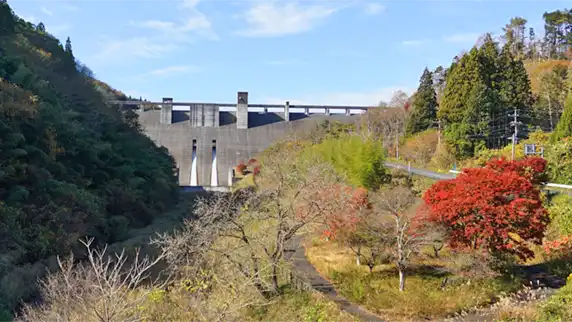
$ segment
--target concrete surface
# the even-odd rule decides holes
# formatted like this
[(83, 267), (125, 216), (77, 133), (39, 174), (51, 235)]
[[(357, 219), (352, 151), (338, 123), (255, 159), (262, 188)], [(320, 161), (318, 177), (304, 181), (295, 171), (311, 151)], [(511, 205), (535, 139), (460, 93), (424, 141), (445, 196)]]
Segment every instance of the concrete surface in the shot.
[(302, 113), (290, 113), (290, 122), (284, 122), (284, 113), (267, 113), (249, 112), (247, 122), (249, 129), (238, 129), (236, 114), (232, 112), (220, 112), (220, 127), (193, 127), (190, 120), (199, 116), (190, 115), (191, 111), (172, 111), (172, 124), (161, 124), (161, 117), (166, 118), (165, 112), (158, 110), (149, 110), (147, 111), (138, 111), (140, 122), (145, 132), (157, 145), (166, 147), (174, 158), (179, 168), (179, 186), (190, 186), (192, 155), (192, 142), (196, 139), (197, 147), (197, 158), (198, 186), (209, 186), (212, 166), (212, 151), (213, 141), (216, 141), (217, 169), (219, 186), (227, 186), (229, 181), (229, 169), (234, 167), (241, 162), (245, 163), (268, 147), (274, 142), (285, 137), (291, 133), (316, 126), (320, 122), (326, 119), (334, 121), (349, 122), (355, 121), (360, 115), (353, 115), (333, 114), (329, 116), (322, 114), (316, 114), (306, 115)]

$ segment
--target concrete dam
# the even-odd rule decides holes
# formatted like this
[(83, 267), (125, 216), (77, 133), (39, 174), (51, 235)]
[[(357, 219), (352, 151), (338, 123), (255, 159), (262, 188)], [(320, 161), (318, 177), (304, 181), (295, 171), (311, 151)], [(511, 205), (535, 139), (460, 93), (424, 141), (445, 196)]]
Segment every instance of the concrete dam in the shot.
[[(179, 185), (183, 187), (201, 187), (206, 190), (223, 190), (233, 184), (233, 168), (240, 163), (255, 157), (273, 143), (295, 132), (314, 127), (324, 120), (351, 122), (357, 119), (356, 114), (360, 114), (371, 107), (359, 106), (297, 105), (291, 105), (286, 101), (284, 105), (270, 104), (258, 104), (248, 105), (248, 92), (237, 92), (237, 104), (215, 103), (196, 103), (174, 102), (172, 98), (164, 98), (162, 102), (130, 101), (112, 101), (111, 103), (126, 106), (138, 107), (137, 112), (144, 131), (157, 145), (166, 147), (177, 163)], [(257, 108), (263, 111), (249, 111), (249, 108)], [(269, 112), (269, 109), (278, 109), (282, 112)], [(234, 109), (234, 111), (221, 111), (221, 108)], [(173, 108), (179, 106), (179, 111)]]

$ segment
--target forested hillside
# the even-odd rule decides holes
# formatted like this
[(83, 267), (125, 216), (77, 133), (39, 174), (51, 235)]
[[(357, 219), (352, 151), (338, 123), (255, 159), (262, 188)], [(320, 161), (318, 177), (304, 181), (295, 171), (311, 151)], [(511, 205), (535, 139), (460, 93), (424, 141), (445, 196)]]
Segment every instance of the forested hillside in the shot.
[(67, 253), (78, 245), (78, 238), (88, 235), (95, 237), (98, 244), (109, 243), (124, 239), (129, 228), (146, 226), (177, 200), (177, 186), (173, 172), (174, 162), (165, 149), (156, 147), (141, 131), (135, 113), (115, 109), (105, 104), (104, 95), (122, 95), (104, 84), (94, 80), (91, 72), (74, 58), (69, 38), (64, 46), (47, 32), (43, 24), (33, 25), (17, 17), (5, 1), (0, 2), (0, 246), (0, 320), (6, 320), (2, 313), (10, 312), (21, 299), (27, 300), (32, 295), (36, 277), (45, 270), (43, 261), (54, 255)]
[[(491, 33), (484, 34), (471, 49), (454, 57), (449, 67), (439, 66), (433, 70), (425, 69), (422, 73), (417, 91), (409, 97), (403, 92), (396, 93), (390, 103), (381, 105), (392, 108), (392, 113), (372, 111), (366, 115), (364, 125), (384, 139), (384, 143), (391, 156), (398, 157), (398, 146), (403, 144), (401, 152), (408, 154), (417, 146), (432, 150), (424, 154), (432, 156), (435, 152), (438, 143), (445, 142), (440, 147), (440, 157), (446, 156), (442, 166), (451, 166), (455, 158), (459, 161), (477, 156), (485, 151), (502, 149), (510, 143), (515, 129), (513, 123), (515, 110), (518, 127), (516, 138), (520, 143), (536, 131), (553, 132), (565, 110), (566, 100), (571, 91), (572, 47), (572, 9), (563, 9), (544, 13), (544, 35), (537, 35), (533, 27), (527, 27), (527, 20), (520, 17), (511, 18), (499, 37), (493, 37)], [(412, 157), (413, 162), (420, 159)]]

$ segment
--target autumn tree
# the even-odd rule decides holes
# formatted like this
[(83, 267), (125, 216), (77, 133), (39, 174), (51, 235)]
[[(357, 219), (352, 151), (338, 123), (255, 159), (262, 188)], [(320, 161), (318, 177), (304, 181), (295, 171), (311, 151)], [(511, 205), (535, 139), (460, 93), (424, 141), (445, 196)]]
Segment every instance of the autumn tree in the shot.
[(381, 139), (384, 148), (390, 151), (390, 155), (395, 155), (395, 151), (398, 146), (400, 139), (405, 132), (405, 128), (406, 112), (401, 108), (378, 108), (374, 109), (370, 109), (360, 118), (361, 126), (369, 137), (376, 139)]
[(325, 229), (320, 227), (327, 239), (334, 241), (351, 249), (356, 255), (356, 262), (359, 267), (361, 263), (362, 249), (367, 246), (371, 246), (367, 235), (364, 230), (363, 225), (367, 222), (366, 217), (370, 213), (371, 207), (368, 197), (368, 190), (361, 188), (353, 188), (349, 186), (341, 185), (335, 185), (331, 187), (326, 187), (318, 193), (318, 203), (326, 203), (328, 199), (347, 199), (347, 203), (340, 204), (345, 208), (338, 209), (325, 218)]
[(385, 189), (378, 192), (374, 199), (375, 207), (377, 216), (371, 216), (367, 226), (369, 227), (368, 232), (376, 241), (378, 245), (387, 245), (388, 241), (393, 248), (393, 256), (392, 256), (399, 273), (399, 290), (403, 291), (405, 287), (405, 271), (409, 262), (410, 255), (418, 250), (419, 243), (421, 239), (419, 234), (416, 233), (411, 229), (414, 216), (411, 208), (416, 204), (417, 199), (409, 188), (402, 186), (397, 186), (390, 189)]
[(265, 298), (270, 298), (280, 291), (280, 269), (285, 269), (284, 256), (298, 234), (308, 231), (314, 225), (323, 225), (327, 218), (341, 209), (346, 209), (345, 204), (349, 197), (342, 193), (337, 193), (338, 198), (320, 199), (319, 196), (325, 186), (336, 187), (342, 180), (329, 164), (313, 159), (297, 159), (297, 155), (286, 149), (281, 149), (261, 160), (263, 167), (259, 175), (259, 184), (257, 189), (241, 190), (231, 195), (218, 195), (212, 198), (200, 200), (195, 208), (196, 220), (187, 221), (182, 230), (175, 234), (163, 234), (153, 242), (167, 253), (167, 258), (174, 269), (197, 266), (212, 256), (224, 259), (225, 264), (250, 281), (257, 292)]
[(437, 102), (432, 75), (432, 74), (426, 67), (421, 77), (419, 86), (412, 102), (412, 111), (408, 119), (406, 126), (406, 134), (411, 135), (428, 129), (433, 126), (436, 120), (437, 108)]
[(388, 105), (391, 108), (399, 108), (404, 109), (404, 108), (410, 99), (409, 95), (408, 94), (401, 90), (397, 90), (397, 91), (393, 93), (392, 97)]
[(540, 245), (546, 226), (549, 221), (548, 215), (542, 204), (539, 191), (529, 179), (522, 176), (516, 171), (506, 171), (510, 167), (505, 167), (505, 171), (496, 170), (497, 168), (486, 167), (474, 169), (464, 169), (462, 174), (451, 180), (436, 183), (425, 193), (424, 200), (431, 210), (430, 220), (445, 225), (448, 229), (451, 247), (469, 247), (475, 249), (482, 247), (493, 253), (510, 253), (515, 254), (522, 258), (528, 258), (534, 255), (527, 245), (527, 241)]

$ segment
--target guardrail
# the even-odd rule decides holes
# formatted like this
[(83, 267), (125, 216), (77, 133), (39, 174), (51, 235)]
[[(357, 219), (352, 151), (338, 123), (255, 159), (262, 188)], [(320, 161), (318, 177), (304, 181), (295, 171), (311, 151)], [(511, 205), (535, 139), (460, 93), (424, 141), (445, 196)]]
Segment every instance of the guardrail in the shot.
[[(448, 170), (452, 174), (441, 173), (429, 170), (411, 167), (411, 163), (405, 164), (390, 162), (384, 162), (387, 167), (406, 170), (411, 173), (435, 179), (440, 180), (448, 180), (457, 177), (454, 175), (462, 173), (462, 171), (454, 170)], [(543, 186), (547, 188), (552, 188), (572, 190), (572, 185), (559, 184), (555, 183), (545, 183)]]

